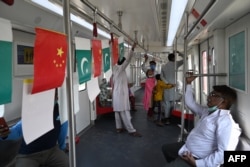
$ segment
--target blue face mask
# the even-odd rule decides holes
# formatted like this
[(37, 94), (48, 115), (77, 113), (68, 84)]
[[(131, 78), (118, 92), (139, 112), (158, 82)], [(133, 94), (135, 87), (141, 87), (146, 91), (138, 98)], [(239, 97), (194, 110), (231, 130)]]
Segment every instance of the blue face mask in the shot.
[(213, 106), (213, 107), (208, 108), (208, 112), (212, 112), (217, 110), (219, 108), (217, 106)]
[(155, 67), (157, 66), (153, 65), (150, 65), (151, 70), (155, 70)]
[(212, 107), (210, 107), (208, 108), (208, 112), (210, 112), (210, 113), (215, 111), (219, 109), (218, 107), (223, 101), (223, 99), (220, 103)]

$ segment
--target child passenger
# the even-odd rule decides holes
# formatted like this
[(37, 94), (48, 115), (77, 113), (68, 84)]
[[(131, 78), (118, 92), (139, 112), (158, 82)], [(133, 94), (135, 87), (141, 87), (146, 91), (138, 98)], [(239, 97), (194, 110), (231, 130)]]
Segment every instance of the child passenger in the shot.
[(154, 107), (158, 107), (158, 113), (156, 123), (159, 126), (163, 126), (163, 123), (161, 121), (161, 113), (162, 115), (161, 108), (161, 103), (163, 99), (163, 95), (164, 89), (169, 89), (175, 86), (174, 84), (167, 84), (161, 80), (160, 74), (157, 74), (155, 77), (157, 81), (156, 85), (154, 89), (153, 96), (153, 109), (154, 111)]

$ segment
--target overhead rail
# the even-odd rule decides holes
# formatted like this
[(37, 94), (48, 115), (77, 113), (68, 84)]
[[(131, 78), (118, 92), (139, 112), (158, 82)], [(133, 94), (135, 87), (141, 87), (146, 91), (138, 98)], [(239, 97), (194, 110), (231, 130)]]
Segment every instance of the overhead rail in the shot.
[[(95, 14), (97, 14), (106, 21), (113, 27), (116, 28), (116, 29), (130, 40), (135, 42), (136, 41), (132, 38), (124, 31), (108, 17), (103, 13), (95, 6), (87, 0), (81, 0), (81, 2), (91, 9), (94, 10), (92, 11), (97, 13)], [(143, 49), (145, 52), (146, 50), (143, 46), (138, 43), (136, 44)]]
[(200, 22), (206, 14), (211, 8), (214, 4), (216, 1), (217, 0), (211, 0), (204, 10), (203, 11), (200, 16), (193, 25), (184, 37), (184, 39), (188, 39), (187, 38), (190, 34), (196, 27)]
[[(192, 76), (200, 77), (204, 77), (217, 76), (227, 76), (227, 74), (225, 73), (215, 73), (213, 74), (192, 74)], [(191, 76), (187, 74), (186, 74), (186, 76)]]

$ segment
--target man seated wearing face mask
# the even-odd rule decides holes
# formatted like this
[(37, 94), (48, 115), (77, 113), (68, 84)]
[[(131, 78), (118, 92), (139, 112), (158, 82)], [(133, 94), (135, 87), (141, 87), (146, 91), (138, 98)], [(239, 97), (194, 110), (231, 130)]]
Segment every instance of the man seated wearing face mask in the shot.
[(191, 76), (186, 78), (186, 85), (185, 101), (188, 108), (194, 113), (200, 117), (196, 125), (189, 134), (187, 138), (185, 143), (167, 144), (163, 145), (162, 150), (164, 154), (167, 161), (166, 167), (175, 167), (173, 166), (190, 167), (194, 166), (201, 167), (216, 167), (221, 165), (224, 161), (224, 151), (235, 150), (238, 143), (241, 130), (239, 126), (233, 119), (230, 113), (230, 109), (233, 103), (237, 100), (237, 96), (236, 91), (229, 87), (225, 85), (219, 85), (213, 86), (213, 91), (208, 95), (207, 100), (207, 106), (202, 106), (196, 102), (193, 96), (191, 82), (197, 77)]
[(151, 69), (153, 71), (154, 77), (156, 74), (160, 74), (159, 73), (156, 69), (156, 62), (153, 60), (152, 59), (149, 63), (149, 66), (146, 66), (147, 60), (148, 60), (148, 56), (146, 53), (144, 56), (145, 60), (143, 64), (142, 65), (142, 70), (146, 75), (147, 70)]

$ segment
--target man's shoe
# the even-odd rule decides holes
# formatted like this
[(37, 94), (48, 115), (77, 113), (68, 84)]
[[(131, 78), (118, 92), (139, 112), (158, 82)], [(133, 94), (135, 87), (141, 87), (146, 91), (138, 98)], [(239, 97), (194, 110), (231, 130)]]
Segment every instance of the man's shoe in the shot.
[(143, 136), (139, 133), (137, 132), (133, 132), (128, 134), (134, 137), (141, 137)]
[(126, 131), (126, 129), (122, 128), (118, 128), (120, 129), (116, 129), (117, 134), (118, 133), (121, 133)]
[(155, 123), (157, 124), (155, 125), (162, 127), (165, 125), (160, 121), (159, 121)]
[(166, 120), (165, 123), (165, 125), (169, 125), (170, 124), (170, 120)]

